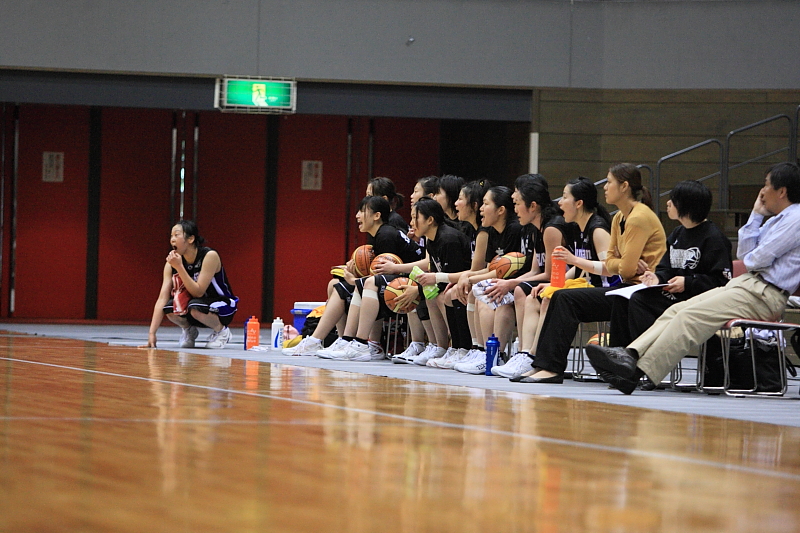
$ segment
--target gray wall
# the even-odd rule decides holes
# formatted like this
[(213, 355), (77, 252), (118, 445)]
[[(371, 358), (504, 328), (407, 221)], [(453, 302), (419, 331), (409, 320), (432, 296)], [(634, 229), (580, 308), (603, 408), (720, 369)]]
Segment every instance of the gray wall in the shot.
[(800, 3), (795, 0), (594, 1), (546, 0), (64, 0), (1, 0), (0, 5), (0, 67), (18, 69), (50, 69), (76, 71), (198, 76), (241, 75), (287, 76), (305, 80), (506, 87), (643, 88), (678, 89), (756, 89), (800, 87), (800, 41), (797, 37)]

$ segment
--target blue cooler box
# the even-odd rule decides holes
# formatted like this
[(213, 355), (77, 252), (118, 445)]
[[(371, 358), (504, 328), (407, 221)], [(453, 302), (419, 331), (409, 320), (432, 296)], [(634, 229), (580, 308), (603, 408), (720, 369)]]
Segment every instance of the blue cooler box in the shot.
[(302, 331), (307, 315), (314, 309), (326, 303), (324, 302), (295, 302), (294, 307), (291, 311), (293, 318), (293, 325), (298, 332)]

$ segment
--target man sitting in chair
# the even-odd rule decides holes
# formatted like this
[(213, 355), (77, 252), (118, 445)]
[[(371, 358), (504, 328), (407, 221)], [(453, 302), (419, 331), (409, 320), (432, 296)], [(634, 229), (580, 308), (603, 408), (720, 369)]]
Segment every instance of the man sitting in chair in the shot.
[[(788, 297), (797, 290), (800, 283), (800, 170), (795, 163), (778, 163), (767, 170), (764, 187), (760, 191), (747, 223), (740, 228), (737, 254), (749, 271), (733, 279), (724, 286), (716, 288), (670, 307), (652, 326), (626, 347), (611, 348), (592, 345), (586, 346), (587, 354), (593, 366), (601, 372), (614, 387), (626, 394), (631, 394), (642, 376), (646, 375), (655, 383), (660, 383), (686, 354), (690, 353), (732, 319), (776, 320), (785, 308)], [(772, 217), (764, 223), (764, 218)]]

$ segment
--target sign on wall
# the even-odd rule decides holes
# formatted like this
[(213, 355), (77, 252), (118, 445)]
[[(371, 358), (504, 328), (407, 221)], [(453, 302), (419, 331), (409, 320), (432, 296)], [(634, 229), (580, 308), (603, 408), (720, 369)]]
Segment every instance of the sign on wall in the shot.
[(317, 161), (305, 160), (301, 162), (302, 167), (301, 190), (322, 190), (322, 161)]
[(59, 183), (63, 182), (64, 176), (64, 152), (43, 152), (42, 179), (43, 182), (50, 182)]
[(296, 81), (288, 78), (232, 77), (217, 78), (215, 90), (215, 107), (224, 112), (288, 114), (296, 111)]

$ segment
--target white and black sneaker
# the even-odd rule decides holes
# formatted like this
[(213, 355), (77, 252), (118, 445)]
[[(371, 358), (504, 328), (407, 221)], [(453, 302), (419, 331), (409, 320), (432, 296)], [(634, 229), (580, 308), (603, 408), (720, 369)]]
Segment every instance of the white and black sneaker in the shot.
[(532, 370), (532, 360), (527, 352), (517, 352), (508, 362), (503, 365), (497, 365), (492, 367), (491, 371), (494, 375), (510, 379)]
[(417, 365), (422, 366), (426, 366), (426, 363), (431, 359), (437, 358), (442, 356), (448, 351), (444, 348), (434, 344), (428, 344), (425, 350), (414, 358), (412, 362)]
[(209, 336), (206, 343), (206, 348), (211, 349), (221, 349), (232, 339), (232, 335), (228, 327), (224, 326), (219, 332), (212, 332)]
[(392, 357), (391, 362), (401, 364), (407, 364), (412, 363), (414, 358), (425, 350), (425, 345), (421, 342), (412, 342), (403, 352), (399, 354)]
[(195, 348), (195, 341), (199, 333), (197, 327), (191, 326), (187, 328), (183, 328), (181, 334), (179, 344), (179, 348)]
[(370, 345), (362, 343), (356, 340), (352, 340), (344, 350), (330, 357), (333, 360), (344, 360), (360, 362), (367, 362), (371, 361), (371, 354)]
[(371, 361), (378, 361), (386, 359), (386, 353), (380, 343), (373, 341), (369, 341), (368, 343), (370, 350)]
[(349, 342), (340, 337), (327, 348), (323, 348), (320, 341), (320, 348), (313, 354), (318, 357), (326, 359), (332, 359), (339, 356), (349, 344)]
[(322, 341), (311, 336), (306, 336), (298, 344), (290, 348), (284, 348), (281, 353), (284, 355), (298, 356), (305, 355), (309, 356), (314, 354), (323, 347)]
[(486, 352), (482, 350), (474, 349), (460, 362), (454, 365), (454, 370), (464, 373), (475, 374), (481, 374), (485, 373), (486, 365)]

